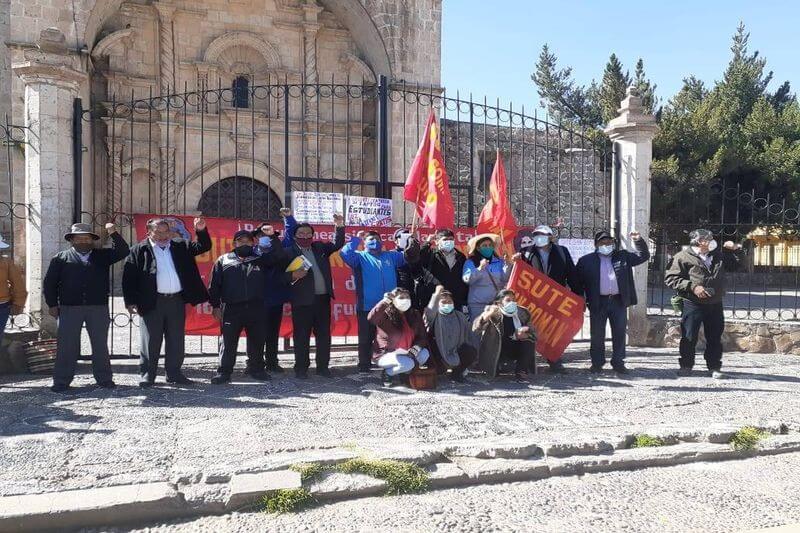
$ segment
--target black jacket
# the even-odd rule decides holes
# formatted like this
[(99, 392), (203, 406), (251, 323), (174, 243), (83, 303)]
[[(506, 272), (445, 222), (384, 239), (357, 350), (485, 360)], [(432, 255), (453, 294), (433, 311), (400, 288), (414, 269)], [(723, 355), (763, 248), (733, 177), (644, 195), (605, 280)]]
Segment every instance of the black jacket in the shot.
[[(132, 247), (123, 272), (123, 295), (126, 306), (135, 305), (141, 315), (155, 309), (157, 296), (156, 259), (149, 239), (145, 239)], [(208, 293), (194, 258), (211, 250), (212, 244), (208, 230), (197, 231), (197, 241), (172, 240), (170, 244), (170, 251), (182, 289), (182, 298), (187, 304), (195, 305), (208, 301)]]
[(280, 265), (285, 265), (286, 254), (278, 237), (274, 234), (271, 247), (261, 255), (255, 255), (242, 260), (235, 253), (231, 252), (220, 256), (214, 265), (209, 286), (209, 300), (213, 308), (218, 308), (225, 304), (241, 304), (256, 301), (263, 302), (265, 281), (264, 269)]
[(116, 232), (110, 235), (112, 248), (97, 248), (91, 251), (87, 265), (82, 262), (78, 253), (72, 247), (55, 255), (52, 259), (43, 282), (43, 291), (46, 303), (50, 308), (62, 305), (107, 305), (109, 296), (109, 270), (112, 265), (124, 259), (129, 252), (128, 243)]
[[(612, 264), (616, 275), (620, 296), (625, 306), (637, 305), (636, 290), (633, 275), (633, 267), (646, 262), (650, 258), (647, 242), (641, 238), (635, 241), (636, 252), (616, 249), (611, 255)], [(600, 255), (597, 251), (580, 258), (577, 265), (578, 277), (580, 285), (578, 294), (584, 296), (590, 311), (596, 310), (600, 303)]]
[(547, 272), (542, 268), (541, 250), (535, 246), (526, 248), (520, 251), (524, 260), (534, 268), (545, 273), (549, 277), (561, 285), (567, 287), (577, 295), (581, 285), (578, 276), (577, 268), (567, 248), (556, 244), (552, 244), (549, 255)]
[(433, 250), (427, 242), (420, 250), (420, 262), (434, 278), (434, 286), (429, 290), (430, 294), (420, 294), (420, 298), (426, 306), (435, 289), (435, 285), (442, 285), (445, 289), (453, 294), (454, 304), (459, 310), (467, 304), (468, 294), (468, 286), (463, 280), (463, 268), (467, 257), (461, 252), (455, 249), (455, 263), (451, 269), (447, 262), (444, 253), (438, 250)]
[[(665, 274), (665, 284), (676, 291), (678, 295), (695, 303), (702, 304), (713, 304), (721, 302), (726, 292), (725, 272), (734, 272), (738, 270), (743, 252), (724, 249), (718, 249), (710, 253), (711, 261), (711, 266), (707, 267), (700, 257), (690, 248), (676, 254)], [(692, 292), (695, 286), (714, 289), (713, 295), (708, 298), (700, 299)]]
[[(330, 297), (334, 298), (330, 261), (330, 256), (342, 248), (345, 242), (345, 227), (336, 227), (335, 240), (331, 242), (312, 242), (311, 246), (316, 262), (325, 281), (327, 292)], [(314, 273), (310, 271), (306, 276), (292, 284), (292, 273), (285, 273), (285, 279), (290, 285), (290, 300), (292, 305), (303, 306), (313, 305), (315, 293)], [(286, 249), (286, 264), (302, 254), (301, 249), (295, 244)]]

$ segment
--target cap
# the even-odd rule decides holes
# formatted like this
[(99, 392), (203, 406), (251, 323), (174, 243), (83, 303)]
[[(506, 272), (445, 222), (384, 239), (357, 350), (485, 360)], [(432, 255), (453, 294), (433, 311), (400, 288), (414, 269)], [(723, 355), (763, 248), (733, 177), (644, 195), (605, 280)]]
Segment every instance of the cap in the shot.
[(600, 231), (595, 234), (594, 239), (595, 244), (599, 241), (605, 238), (613, 239), (612, 235), (607, 231), (603, 230), (604, 231)]
[(540, 225), (535, 227), (533, 231), (534, 234), (539, 233), (546, 234), (551, 236), (554, 234), (552, 229), (549, 226), (545, 225)]
[(250, 237), (252, 238), (253, 234), (253, 232), (246, 230), (239, 230), (234, 234), (233, 239), (234, 241), (240, 238), (245, 236)]

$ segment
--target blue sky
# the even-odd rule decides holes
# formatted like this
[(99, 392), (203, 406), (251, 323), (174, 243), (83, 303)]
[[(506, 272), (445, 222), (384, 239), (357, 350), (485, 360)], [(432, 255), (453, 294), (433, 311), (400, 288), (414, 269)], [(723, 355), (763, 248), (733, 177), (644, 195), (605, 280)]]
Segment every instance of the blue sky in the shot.
[(692, 74), (710, 84), (721, 77), (730, 56), (730, 40), (740, 20), (744, 22), (750, 34), (750, 51), (757, 50), (767, 59), (767, 70), (774, 70), (772, 89), (785, 80), (790, 80), (794, 92), (800, 91), (800, 1), (752, 0), (639, 1), (619, 0), (615, 2), (579, 0), (564, 2), (532, 0), (443, 0), (442, 81), (450, 97), (460, 90), (462, 95), (485, 96), (531, 110), (539, 101), (530, 77), (543, 44), (547, 43), (559, 59), (559, 66), (573, 66), (573, 78), (580, 83), (599, 80), (609, 55), (614, 51), (632, 74), (637, 58), (643, 58), (648, 77), (658, 85), (657, 94), (664, 101), (680, 88), (683, 78)]

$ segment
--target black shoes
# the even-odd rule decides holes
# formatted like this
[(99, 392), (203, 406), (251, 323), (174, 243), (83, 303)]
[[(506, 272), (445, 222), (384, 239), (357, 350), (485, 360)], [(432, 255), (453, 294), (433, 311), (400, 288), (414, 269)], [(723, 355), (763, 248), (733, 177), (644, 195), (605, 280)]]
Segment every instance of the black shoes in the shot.
[(141, 388), (148, 388), (153, 386), (155, 381), (155, 379), (151, 379), (147, 377), (141, 377), (137, 385)]
[(98, 382), (97, 385), (99, 388), (108, 389), (112, 389), (116, 387), (115, 381), (111, 380), (107, 380), (109, 381)]
[(269, 381), (271, 380), (271, 376), (265, 371), (255, 371), (257, 372), (252, 372), (250, 373), (250, 377), (256, 380), (261, 381)]
[(604, 367), (596, 365), (592, 365), (588, 371), (592, 374), (601, 374)]
[(391, 376), (384, 370), (381, 375), (381, 381), (383, 386), (386, 387), (392, 387), (394, 384), (394, 380), (392, 376)]
[(549, 365), (549, 372), (553, 374), (557, 374), (564, 375), (568, 373), (567, 369), (566, 369), (561, 361), (558, 361)]
[(623, 363), (622, 365), (618, 365), (613, 367), (613, 369), (617, 374), (622, 375), (626, 375), (630, 374), (630, 372)]
[(171, 384), (187, 385), (191, 385), (195, 383), (194, 381), (188, 378), (185, 375), (181, 374), (173, 378), (168, 378), (166, 381)]
[(266, 370), (266, 371), (279, 374), (284, 373), (285, 371), (282, 367), (277, 364), (273, 364), (275, 365), (267, 365)]
[(327, 378), (331, 378), (332, 376), (330, 369), (326, 368), (318, 368), (315, 373), (319, 376)]
[(295, 370), (295, 378), (298, 379), (304, 379), (302, 380), (308, 379), (308, 375), (307, 370)]
[(230, 375), (222, 374), (218, 374), (216, 375), (210, 379), (210, 383), (216, 385), (229, 383), (231, 378), (230, 379)]
[(686, 367), (682, 367), (677, 371), (677, 375), (680, 377), (687, 377), (691, 376), (692, 372), (692, 368)]
[(51, 391), (57, 393), (61, 393), (69, 391), (72, 388), (68, 385), (64, 384), (53, 384), (51, 387)]

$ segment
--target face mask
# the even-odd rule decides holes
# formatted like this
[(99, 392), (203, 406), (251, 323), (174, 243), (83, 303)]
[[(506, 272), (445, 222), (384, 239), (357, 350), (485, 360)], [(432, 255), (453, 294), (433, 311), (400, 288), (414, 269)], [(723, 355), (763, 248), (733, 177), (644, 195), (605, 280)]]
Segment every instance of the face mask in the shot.
[(481, 247), (479, 250), (480, 255), (487, 259), (491, 258), (494, 254), (494, 247)]
[(439, 247), (443, 252), (447, 252), (448, 253), (454, 250), (455, 245), (454, 240), (442, 240), (440, 241), (439, 242)]
[(95, 247), (91, 244), (74, 244), (73, 246), (77, 252), (84, 255), (90, 252)]
[(520, 249), (529, 248), (527, 247), (533, 246), (534, 242), (530, 238), (526, 237), (521, 240), (520, 245)]
[(717, 249), (718, 244), (716, 240), (712, 240), (709, 242), (709, 246), (708, 249), (710, 253), (716, 249)]
[(378, 250), (381, 248), (381, 244), (379, 240), (372, 238), (374, 239), (369, 239), (365, 241), (365, 247), (369, 250)]
[(452, 313), (454, 310), (454, 304), (440, 304), (439, 308), (439, 312), (446, 315)]
[(543, 247), (547, 246), (550, 242), (550, 240), (548, 236), (544, 235), (539, 235), (534, 237), (534, 242), (537, 247)]
[(393, 305), (401, 312), (405, 312), (411, 307), (411, 303), (410, 299), (406, 298), (395, 298), (393, 301)]
[(258, 242), (259, 246), (263, 248), (270, 247), (271, 245), (271, 238), (267, 236), (263, 236), (261, 237), (260, 237)]
[(598, 247), (598, 252), (603, 255), (609, 255), (614, 251), (615, 247), (614, 245), (603, 245)]
[(253, 253), (253, 247), (250, 245), (241, 245), (234, 248), (234, 251), (238, 257), (250, 257)]
[(504, 304), (503, 303), (502, 309), (504, 313), (508, 315), (512, 315), (516, 313), (518, 307), (516, 302), (512, 301)]
[(396, 248), (399, 250), (403, 250), (407, 248), (409, 243), (409, 239), (411, 238), (411, 233), (401, 233), (395, 241)]
[(311, 245), (313, 241), (313, 237), (305, 237), (301, 238), (296, 236), (295, 240), (300, 247), (303, 248), (309, 248)]

